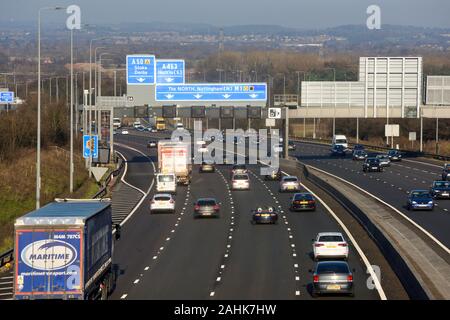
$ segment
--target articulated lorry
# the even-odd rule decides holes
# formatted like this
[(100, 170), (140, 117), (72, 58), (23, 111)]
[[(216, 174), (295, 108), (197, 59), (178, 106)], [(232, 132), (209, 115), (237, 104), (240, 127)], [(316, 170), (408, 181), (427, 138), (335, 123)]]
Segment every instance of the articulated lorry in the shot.
[[(14, 299), (62, 299), (66, 300), (105, 299), (115, 286), (116, 273), (112, 263), (113, 246), (111, 208), (111, 199), (58, 199), (15, 220), (14, 279)], [(117, 224), (115, 236), (117, 240), (120, 236), (120, 228)]]
[(161, 139), (158, 144), (158, 175), (171, 174), (176, 174), (176, 179), (178, 184), (182, 184), (189, 185), (191, 178), (192, 167), (190, 159), (190, 152), (189, 145), (184, 142), (174, 142), (170, 140), (165, 141)]

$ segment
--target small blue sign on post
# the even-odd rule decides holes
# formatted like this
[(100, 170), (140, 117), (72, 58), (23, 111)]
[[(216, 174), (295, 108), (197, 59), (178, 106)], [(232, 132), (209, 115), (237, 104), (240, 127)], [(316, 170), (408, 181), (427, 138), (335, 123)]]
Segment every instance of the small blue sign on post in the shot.
[(127, 85), (150, 85), (155, 84), (155, 55), (127, 55), (126, 67), (127, 73)]
[(15, 103), (14, 102), (14, 92), (6, 91), (0, 91), (0, 103), (5, 104)]
[[(98, 136), (96, 135), (88, 136), (90, 135), (83, 135), (83, 157), (88, 159), (91, 155), (91, 151), (92, 153), (92, 158), (98, 158)], [(90, 141), (90, 137), (92, 138)]]
[(212, 83), (210, 84), (182, 84), (168, 85), (156, 84), (155, 97), (156, 101), (166, 102), (171, 101), (218, 101), (222, 102), (227, 101), (267, 101), (267, 83)]
[(160, 60), (159, 58), (156, 62), (156, 84), (180, 84), (185, 83), (185, 60), (166, 59)]

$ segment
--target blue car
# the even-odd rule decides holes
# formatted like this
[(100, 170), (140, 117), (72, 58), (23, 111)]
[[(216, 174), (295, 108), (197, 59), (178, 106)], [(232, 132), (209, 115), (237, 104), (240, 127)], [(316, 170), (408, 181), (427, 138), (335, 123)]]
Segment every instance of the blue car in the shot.
[(270, 207), (259, 207), (255, 210), (252, 211), (252, 218), (251, 223), (254, 224), (276, 224), (278, 220), (278, 214), (275, 210), (274, 208), (269, 206)]
[(408, 196), (407, 205), (406, 205), (408, 210), (433, 210), (435, 205), (433, 197), (431, 193), (427, 190), (412, 190)]

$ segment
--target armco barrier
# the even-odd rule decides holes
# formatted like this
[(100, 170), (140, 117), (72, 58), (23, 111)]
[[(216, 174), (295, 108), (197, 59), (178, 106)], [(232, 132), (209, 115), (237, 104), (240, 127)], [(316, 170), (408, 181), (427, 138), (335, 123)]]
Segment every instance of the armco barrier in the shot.
[[(405, 150), (400, 149), (399, 151), (403, 154), (407, 156), (412, 158), (421, 157), (439, 160), (446, 161), (450, 161), (450, 156), (436, 154), (421, 152), (417, 151)], [(331, 144), (331, 139), (320, 139), (306, 138), (291, 136), (290, 139), (300, 141), (315, 143)], [(364, 146), (365, 148), (380, 151), (387, 151), (393, 149), (388, 147), (378, 146), (371, 145), (359, 143), (349, 143), (349, 146), (356, 145), (356, 144)]]
[(428, 296), (413, 273), (408, 266), (399, 253), (386, 237), (366, 215), (365, 213), (350, 200), (339, 191), (325, 181), (319, 178), (310, 172), (307, 167), (302, 165), (299, 163), (299, 167), (303, 166), (303, 173), (307, 179), (325, 191), (337, 201), (363, 226), (370, 236), (376, 243), (382, 253), (396, 274), (411, 299), (425, 300), (429, 300)]

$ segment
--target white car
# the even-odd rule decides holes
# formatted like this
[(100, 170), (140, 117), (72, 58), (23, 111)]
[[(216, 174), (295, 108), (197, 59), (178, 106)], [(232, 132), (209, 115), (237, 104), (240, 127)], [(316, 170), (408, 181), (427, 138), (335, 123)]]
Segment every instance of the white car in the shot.
[(291, 191), (298, 191), (300, 190), (300, 186), (299, 179), (295, 176), (283, 176), (280, 183), (279, 190), (280, 192)]
[(170, 212), (174, 213), (175, 211), (175, 202), (171, 194), (165, 193), (154, 194), (153, 198), (150, 203), (150, 209), (151, 213), (158, 212)]
[(129, 134), (128, 130), (122, 130), (121, 133), (123, 135), (128, 135)]
[(232, 177), (232, 189), (235, 190), (249, 190), (250, 187), (249, 182), (249, 178), (248, 174), (244, 173), (240, 173), (238, 174), (234, 174)]
[(322, 232), (324, 233), (319, 233), (313, 243), (313, 248), (314, 258), (316, 261), (322, 258), (336, 258), (347, 259), (349, 250), (348, 249), (348, 244), (345, 240), (342, 234), (338, 232)]

